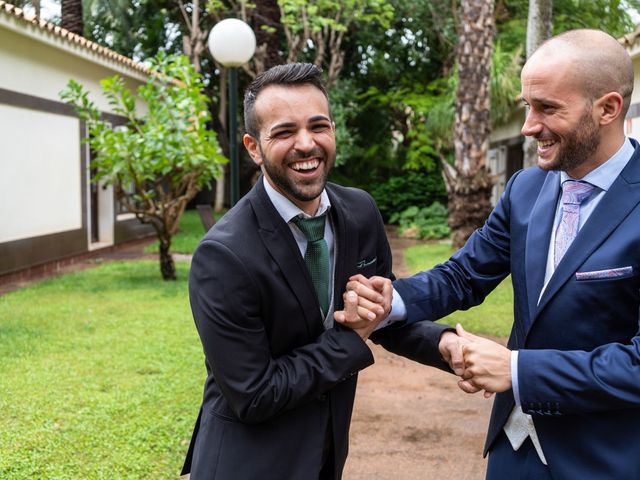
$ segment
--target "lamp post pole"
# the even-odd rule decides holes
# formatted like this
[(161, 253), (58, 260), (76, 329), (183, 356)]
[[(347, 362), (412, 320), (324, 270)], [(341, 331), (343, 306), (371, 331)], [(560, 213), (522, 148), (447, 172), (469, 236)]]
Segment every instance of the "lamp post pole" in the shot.
[(238, 202), (239, 198), (239, 164), (238, 149), (237, 126), (237, 67), (229, 67), (229, 119), (228, 123), (229, 129), (229, 133), (230, 169), (231, 174), (230, 183), (230, 196), (232, 206)]
[(255, 51), (256, 41), (254, 32), (246, 23), (237, 19), (225, 19), (215, 25), (211, 30), (208, 40), (208, 45), (213, 58), (229, 70), (229, 113), (228, 120), (230, 167), (231, 174), (230, 183), (230, 196), (231, 206), (235, 205), (239, 199), (239, 163), (237, 129), (237, 68), (250, 60)]

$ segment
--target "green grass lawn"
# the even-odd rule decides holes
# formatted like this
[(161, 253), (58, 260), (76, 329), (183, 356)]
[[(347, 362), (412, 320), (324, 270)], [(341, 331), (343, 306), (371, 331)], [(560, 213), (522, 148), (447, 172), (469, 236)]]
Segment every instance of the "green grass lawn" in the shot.
[(187, 290), (188, 263), (177, 262), (179, 281), (166, 283), (159, 279), (156, 260), (106, 263), (91, 269), (52, 279), (0, 297), (0, 479), (169, 479), (178, 477), (198, 410), (205, 373), (201, 348), (189, 308)]
[[(179, 233), (172, 238), (171, 253), (179, 253), (192, 254), (205, 233), (197, 210), (186, 210), (180, 220)], [(157, 241), (145, 248), (145, 253), (157, 253), (159, 248)], [(226, 211), (214, 214), (216, 221), (220, 219)]]
[[(511, 277), (507, 277), (485, 300), (483, 304), (466, 311), (458, 311), (444, 318), (442, 322), (455, 326), (459, 322), (468, 331), (496, 336), (509, 336), (513, 319), (513, 293), (511, 285)], [(405, 262), (412, 273), (431, 268), (435, 265), (448, 259), (454, 252), (449, 243), (434, 243), (411, 247), (405, 250)]]

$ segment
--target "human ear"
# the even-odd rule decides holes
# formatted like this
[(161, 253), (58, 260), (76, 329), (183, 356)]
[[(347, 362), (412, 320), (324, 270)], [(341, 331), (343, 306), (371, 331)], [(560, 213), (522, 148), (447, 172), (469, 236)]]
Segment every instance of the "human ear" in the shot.
[(245, 147), (252, 159), (256, 165), (261, 166), (263, 162), (261, 151), (258, 140), (246, 133), (243, 137), (243, 143)]
[(612, 123), (621, 116), (623, 100), (621, 95), (617, 92), (609, 92), (602, 96), (594, 102), (594, 108), (596, 108), (599, 116), (598, 120), (600, 125), (604, 126)]

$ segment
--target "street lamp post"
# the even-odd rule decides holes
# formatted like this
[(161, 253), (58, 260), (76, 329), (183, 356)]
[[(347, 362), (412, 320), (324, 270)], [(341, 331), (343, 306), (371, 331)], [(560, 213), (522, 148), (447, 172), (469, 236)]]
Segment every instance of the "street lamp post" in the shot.
[(238, 19), (225, 19), (215, 25), (208, 36), (208, 46), (213, 58), (229, 70), (229, 119), (228, 123), (231, 170), (230, 188), (231, 192), (231, 206), (235, 205), (239, 199), (239, 169), (237, 127), (237, 67), (249, 61), (255, 52), (256, 40), (253, 30), (244, 22)]

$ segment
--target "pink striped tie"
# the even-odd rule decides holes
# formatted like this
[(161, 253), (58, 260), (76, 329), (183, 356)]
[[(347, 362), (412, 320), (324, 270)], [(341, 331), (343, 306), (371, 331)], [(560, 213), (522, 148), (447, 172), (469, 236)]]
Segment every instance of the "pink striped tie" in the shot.
[(595, 187), (588, 183), (569, 180), (563, 183), (562, 188), (563, 192), (562, 199), (562, 217), (557, 229), (556, 234), (554, 248), (554, 268), (556, 267), (577, 235), (579, 223), (580, 209), (581, 204), (592, 192)]

